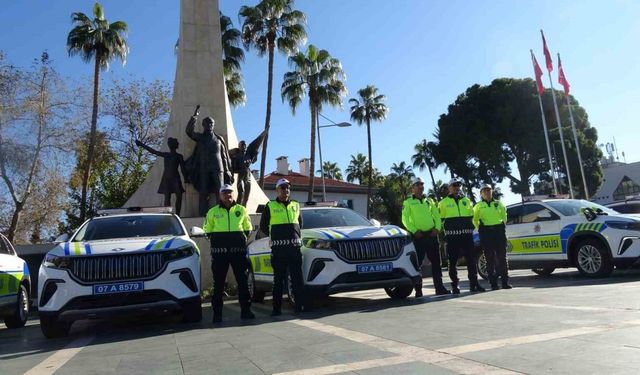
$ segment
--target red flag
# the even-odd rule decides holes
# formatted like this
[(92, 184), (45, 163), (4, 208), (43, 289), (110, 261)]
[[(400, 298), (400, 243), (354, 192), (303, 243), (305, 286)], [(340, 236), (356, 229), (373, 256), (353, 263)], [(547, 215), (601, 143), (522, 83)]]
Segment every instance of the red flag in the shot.
[(564, 88), (565, 96), (568, 96), (570, 91), (570, 85), (566, 78), (566, 77), (563, 70), (560, 58), (560, 56), (558, 53), (558, 81)]
[(543, 72), (540, 67), (532, 51), (531, 52), (532, 58), (537, 87), (540, 95), (543, 95), (544, 91), (544, 87), (541, 78), (543, 74)]
[(543, 44), (543, 49), (545, 57), (547, 70), (549, 72), (553, 71), (553, 64), (551, 56), (546, 43), (546, 39), (545, 38), (542, 30), (540, 30), (541, 32)]

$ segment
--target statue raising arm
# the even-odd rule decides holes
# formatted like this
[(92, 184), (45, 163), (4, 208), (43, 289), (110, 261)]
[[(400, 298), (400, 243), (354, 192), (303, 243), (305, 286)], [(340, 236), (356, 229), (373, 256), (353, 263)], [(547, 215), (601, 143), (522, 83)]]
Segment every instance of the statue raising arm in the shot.
[(166, 157), (167, 155), (167, 153), (158, 151), (147, 145), (138, 140), (135, 140), (135, 144), (138, 146), (143, 148), (149, 152), (157, 156), (162, 157)]

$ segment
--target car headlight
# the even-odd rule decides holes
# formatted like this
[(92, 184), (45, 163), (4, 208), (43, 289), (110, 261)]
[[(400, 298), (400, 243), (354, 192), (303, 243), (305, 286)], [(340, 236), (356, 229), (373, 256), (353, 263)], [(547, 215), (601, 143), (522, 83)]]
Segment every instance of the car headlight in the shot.
[(640, 221), (606, 221), (605, 223), (607, 226), (615, 229), (628, 230), (640, 231)]
[(322, 249), (327, 250), (332, 249), (332, 241), (322, 239), (308, 238), (303, 238), (302, 242), (305, 247), (309, 248), (318, 249)]
[(189, 245), (184, 246), (173, 250), (167, 251), (163, 253), (163, 257), (165, 261), (172, 261), (184, 258), (189, 257), (194, 254), (195, 250), (193, 246)]
[(71, 263), (71, 259), (67, 257), (59, 256), (52, 254), (46, 254), (44, 258), (42, 263), (45, 267), (62, 269), (66, 269), (70, 267)]
[(406, 246), (412, 243), (413, 243), (413, 239), (411, 235), (407, 235), (406, 237), (405, 235), (403, 242), (404, 246)]

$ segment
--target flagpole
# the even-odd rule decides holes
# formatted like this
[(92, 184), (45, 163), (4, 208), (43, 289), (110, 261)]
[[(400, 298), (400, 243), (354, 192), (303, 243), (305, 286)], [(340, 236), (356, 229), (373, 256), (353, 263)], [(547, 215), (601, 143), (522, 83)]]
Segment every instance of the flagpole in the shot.
[[(551, 173), (554, 194), (556, 195), (558, 194), (558, 190), (556, 182), (555, 174), (555, 170), (554, 170), (548, 133), (546, 121), (544, 114), (543, 105), (541, 97), (539, 90), (536, 90), (538, 95), (539, 102), (544, 135), (548, 154), (549, 165)], [(532, 64), (534, 64), (534, 71), (535, 69), (534, 55), (532, 50), (530, 50), (532, 60)]]
[(570, 171), (566, 149), (564, 142), (563, 130), (558, 108), (557, 103), (555, 96), (555, 92), (552, 81), (551, 73), (552, 67), (551, 63), (551, 59), (549, 55), (544, 37), (542, 30), (540, 30), (542, 35), (545, 52), (545, 56), (547, 64), (547, 69), (549, 74), (549, 78), (551, 90), (555, 113), (556, 119), (558, 126), (562, 150), (567, 173), (567, 177), (570, 193), (571, 199), (574, 199), (574, 195)]
[(556, 119), (558, 126), (559, 131), (562, 150), (566, 168), (567, 174), (567, 178), (569, 186), (570, 194), (571, 199), (574, 199), (574, 195), (572, 183), (571, 178), (570, 169), (564, 140), (563, 131), (556, 99), (555, 96), (555, 91), (553, 87), (551, 75), (549, 71), (549, 78), (551, 90), (555, 112)]
[(573, 135), (575, 142), (581, 174), (583, 185), (584, 187), (585, 199), (589, 200), (589, 194), (586, 180), (584, 171), (584, 167), (581, 156), (581, 153), (578, 140), (577, 133), (573, 116), (571, 106), (569, 95), (565, 95), (569, 112)]

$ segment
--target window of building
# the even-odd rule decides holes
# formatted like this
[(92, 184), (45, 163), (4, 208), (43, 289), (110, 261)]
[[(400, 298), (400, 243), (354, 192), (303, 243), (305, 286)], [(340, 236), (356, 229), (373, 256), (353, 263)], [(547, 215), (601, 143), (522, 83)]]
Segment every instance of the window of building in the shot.
[(632, 180), (627, 176), (624, 176), (622, 180), (616, 189), (613, 194), (614, 201), (618, 201), (623, 200), (628, 196), (640, 194), (640, 186)]

